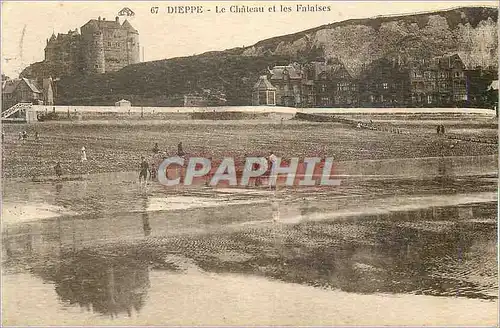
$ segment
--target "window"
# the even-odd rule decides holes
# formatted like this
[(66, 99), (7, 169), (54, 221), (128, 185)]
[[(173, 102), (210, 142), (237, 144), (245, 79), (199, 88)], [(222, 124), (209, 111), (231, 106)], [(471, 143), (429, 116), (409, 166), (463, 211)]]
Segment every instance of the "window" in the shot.
[(457, 71), (457, 73), (456, 71), (454, 75), (456, 76), (454, 77), (461, 77), (462, 76), (461, 72)]
[(387, 91), (388, 87), (388, 83), (383, 83), (382, 86), (383, 84), (383, 89), (386, 89)]
[(108, 42), (108, 46), (111, 46), (111, 42)]
[(370, 102), (373, 102), (371, 103), (375, 102), (375, 96), (374, 95), (370, 95)]
[(322, 92), (326, 92), (326, 85), (324, 84), (321, 85), (321, 90)]
[(433, 103), (432, 102), (432, 95), (428, 95), (427, 98), (428, 105), (429, 104)]
[(275, 93), (274, 91), (270, 91), (269, 93), (268, 91), (268, 101), (269, 99), (268, 104), (271, 105), (275, 105)]
[(97, 64), (96, 63), (95, 68), (99, 68), (99, 65)]

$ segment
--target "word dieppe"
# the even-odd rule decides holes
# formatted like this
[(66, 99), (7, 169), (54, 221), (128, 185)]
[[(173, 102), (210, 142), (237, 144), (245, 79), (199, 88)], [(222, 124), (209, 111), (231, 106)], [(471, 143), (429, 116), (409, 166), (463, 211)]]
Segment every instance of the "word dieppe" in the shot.
[(316, 185), (331, 186), (340, 186), (340, 180), (332, 179), (333, 158), (324, 159), (317, 157), (303, 158), (305, 159), (294, 158), (283, 160), (277, 157), (272, 161), (262, 157), (248, 157), (242, 162), (238, 162), (233, 158), (228, 157), (224, 158), (218, 163), (208, 158), (192, 157), (187, 161), (181, 157), (171, 157), (163, 160), (158, 169), (158, 181), (165, 186), (202, 184), (207, 184), (211, 186), (227, 185), (234, 186), (247, 186), (253, 183), (275, 186), (282, 183), (288, 186), (312, 186)]

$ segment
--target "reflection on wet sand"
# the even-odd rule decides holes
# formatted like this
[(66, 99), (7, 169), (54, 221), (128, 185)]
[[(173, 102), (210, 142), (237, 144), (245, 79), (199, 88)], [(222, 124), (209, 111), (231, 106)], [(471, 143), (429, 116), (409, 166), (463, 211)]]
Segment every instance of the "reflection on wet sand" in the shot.
[(147, 264), (125, 258), (104, 258), (85, 251), (63, 253), (55, 267), (43, 268), (35, 268), (34, 272), (46, 280), (54, 283), (56, 293), (63, 302), (70, 304), (77, 304), (87, 310), (115, 317), (122, 313), (131, 316), (133, 311), (138, 312), (144, 306), (149, 286), (149, 272)]
[[(60, 264), (48, 266), (52, 262), (71, 263), (76, 272), (87, 269), (77, 261), (84, 261), (91, 266), (87, 256), (79, 255), (85, 249), (94, 251), (97, 264), (101, 258), (116, 261), (139, 257), (156, 262), (157, 267), (164, 267), (163, 259), (170, 254), (177, 254), (191, 259), (204, 271), (223, 271), (262, 275), (292, 282), (338, 289), (349, 292), (366, 293), (386, 292), (391, 293), (417, 293), (446, 296), (463, 296), (473, 298), (494, 299), (498, 285), (495, 281), (495, 257), (488, 258), (492, 252), (481, 252), (484, 246), (496, 240), (495, 203), (432, 208), (408, 211), (396, 211), (385, 214), (375, 214), (326, 220), (311, 220), (302, 216), (314, 212), (307, 201), (294, 210), (294, 206), (283, 204), (275, 197), (268, 208), (274, 224), (248, 226), (244, 229), (230, 230), (216, 229), (206, 233), (143, 238), (125, 247), (114, 246), (113, 241), (108, 246), (86, 242), (82, 238), (85, 226), (76, 226), (70, 221), (59, 220), (11, 228), (4, 233), (4, 247), (7, 263), (28, 263), (34, 268), (51, 271)], [(133, 234), (147, 236), (152, 232), (149, 215), (146, 211), (130, 218), (139, 224), (129, 228)], [(147, 206), (148, 199), (146, 195), (141, 200), (143, 206)], [(467, 271), (475, 262), (481, 263), (472, 271)], [(55, 282), (54, 274), (50, 274), (50, 280)]]
[(142, 196), (143, 205), (142, 208), (142, 214), (141, 214), (144, 234), (145, 238), (151, 234), (151, 228), (149, 218), (149, 214), (148, 207), (149, 205), (148, 196), (145, 192)]

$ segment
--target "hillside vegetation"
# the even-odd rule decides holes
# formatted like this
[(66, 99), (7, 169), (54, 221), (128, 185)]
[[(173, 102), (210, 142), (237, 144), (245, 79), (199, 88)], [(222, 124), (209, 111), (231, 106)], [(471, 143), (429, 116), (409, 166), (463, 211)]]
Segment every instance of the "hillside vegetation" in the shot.
[[(349, 20), (322, 26), (298, 33), (263, 40), (252, 46), (186, 57), (168, 59), (131, 65), (117, 72), (95, 75), (62, 77), (58, 85), (58, 96), (57, 103), (79, 105), (109, 105), (122, 98), (130, 99), (134, 105), (151, 106), (162, 106), (181, 105), (184, 94), (205, 88), (225, 92), (229, 105), (246, 105), (250, 103), (252, 87), (259, 75), (267, 73), (267, 67), (279, 64), (286, 64), (293, 61), (302, 62), (318, 59), (338, 58), (345, 64), (353, 75), (357, 76), (363, 67), (382, 57), (397, 57), (404, 60), (458, 53), (468, 68), (497, 66), (498, 38), (497, 27), (498, 9), (485, 7), (464, 7), (450, 10), (412, 15)], [(57, 76), (57, 69), (49, 67), (42, 62), (31, 65), (21, 74), (30, 78), (53, 73)]]

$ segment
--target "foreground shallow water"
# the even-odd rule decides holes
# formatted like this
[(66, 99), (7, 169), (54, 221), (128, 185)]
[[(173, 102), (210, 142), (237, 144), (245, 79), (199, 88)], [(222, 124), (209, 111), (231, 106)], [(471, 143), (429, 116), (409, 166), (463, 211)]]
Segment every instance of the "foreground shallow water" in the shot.
[(155, 187), (140, 190), (127, 175), (113, 175), (107, 180), (102, 178), (51, 184), (17, 183), (6, 190), (2, 212), (3, 274), (3, 324), (36, 325), (150, 325), (154, 324), (263, 325), (385, 325), (494, 325), (497, 321), (498, 304), (496, 182), (481, 176), (468, 177), (454, 169), (456, 177), (446, 179), (404, 179), (347, 182), (339, 189), (282, 191), (228, 189), (210, 190), (178, 190), (167, 193)]

